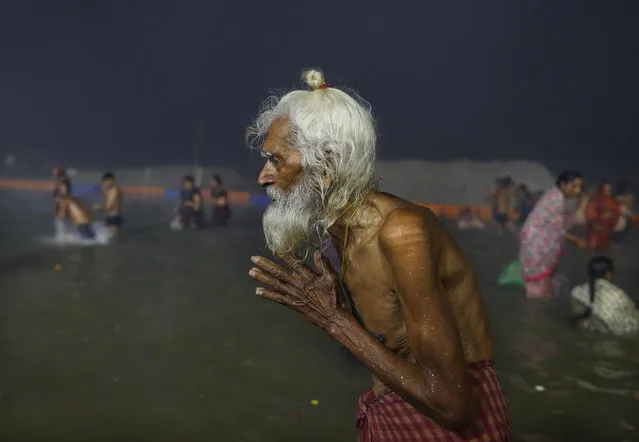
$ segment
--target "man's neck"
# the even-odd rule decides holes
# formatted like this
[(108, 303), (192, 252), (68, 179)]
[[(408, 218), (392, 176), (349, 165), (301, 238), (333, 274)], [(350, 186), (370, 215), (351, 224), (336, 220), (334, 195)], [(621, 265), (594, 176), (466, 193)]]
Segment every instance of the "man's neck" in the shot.
[(351, 208), (342, 214), (338, 219), (328, 230), (334, 242), (343, 247), (345, 246), (344, 241), (346, 236), (346, 232), (348, 229), (348, 241), (349, 243), (355, 239), (362, 231), (368, 228), (370, 223), (363, 221), (366, 219), (370, 221), (374, 217), (363, 216), (363, 213), (370, 211), (372, 208), (370, 204), (370, 197), (373, 192), (371, 192), (363, 201), (359, 201)]

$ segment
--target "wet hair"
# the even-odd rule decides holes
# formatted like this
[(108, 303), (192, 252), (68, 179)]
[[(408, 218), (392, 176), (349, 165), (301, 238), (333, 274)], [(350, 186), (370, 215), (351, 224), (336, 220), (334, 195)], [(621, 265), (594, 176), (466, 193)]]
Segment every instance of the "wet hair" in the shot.
[(302, 79), (312, 90), (294, 90), (281, 97), (271, 97), (263, 104), (253, 125), (247, 129), (246, 138), (248, 146), (259, 150), (273, 122), (279, 118), (286, 118), (290, 128), (290, 144), (301, 151), (303, 172), (308, 178), (311, 191), (316, 193), (321, 200), (322, 212), (319, 218), (311, 228), (323, 237), (323, 242), (328, 243), (327, 229), (338, 219), (349, 205), (364, 198), (370, 189), (376, 188), (375, 166), (377, 135), (370, 105), (353, 92), (327, 86), (323, 73), (317, 69), (309, 69), (302, 72)]
[(188, 175), (183, 178), (183, 182), (188, 182), (193, 184), (195, 180), (194, 179), (192, 176)]
[(622, 180), (617, 183), (616, 194), (617, 195), (623, 195), (627, 194), (627, 182), (624, 180)]
[(219, 184), (222, 185), (223, 183), (221, 176), (218, 174), (213, 174), (211, 178)]
[(115, 175), (113, 172), (109, 171), (108, 171), (103, 174), (101, 179), (102, 181), (111, 180), (115, 179)]
[(592, 306), (594, 302), (596, 294), (595, 289), (596, 281), (605, 277), (610, 272), (614, 272), (614, 264), (611, 258), (604, 256), (597, 256), (592, 258), (589, 262), (587, 270), (589, 293), (589, 305), (584, 312), (584, 313), (574, 318), (574, 323), (592, 316)]
[(556, 180), (556, 184), (558, 187), (562, 184), (569, 184), (576, 180), (576, 179), (583, 178), (580, 172), (576, 170), (572, 169), (566, 169), (559, 174)]

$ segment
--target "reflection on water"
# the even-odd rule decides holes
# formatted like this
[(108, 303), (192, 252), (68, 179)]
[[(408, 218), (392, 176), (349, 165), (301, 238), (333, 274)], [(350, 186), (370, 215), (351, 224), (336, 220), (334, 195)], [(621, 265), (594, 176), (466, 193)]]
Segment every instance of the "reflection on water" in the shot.
[[(50, 210), (18, 221), (13, 213), (3, 220), (1, 239), (12, 246), (0, 252), (0, 349), (0, 440), (21, 442), (45, 440), (82, 441), (164, 440), (169, 441), (355, 441), (354, 418), (357, 397), (370, 383), (369, 373), (343, 356), (336, 344), (288, 310), (255, 297), (247, 274), (251, 255), (264, 252), (257, 213), (237, 211), (234, 225), (224, 230), (173, 232), (168, 229), (173, 207), (126, 200), (127, 225), (121, 242), (104, 247), (47, 248), (35, 240), (52, 229)], [(496, 276), (516, 255), (515, 239), (486, 232), (455, 232), (476, 266), (496, 341), (497, 365), (509, 399), (518, 441), (602, 441), (639, 439), (639, 346), (637, 342), (573, 330), (568, 327), (568, 311), (563, 304), (524, 300), (523, 289), (496, 285)], [(638, 264), (629, 246), (614, 251), (620, 265), (619, 283), (630, 293), (639, 294), (638, 280), (622, 270)], [(561, 265), (571, 280), (581, 283), (588, 257), (572, 250)], [(0, 194), (0, 210), (12, 205), (17, 194)]]

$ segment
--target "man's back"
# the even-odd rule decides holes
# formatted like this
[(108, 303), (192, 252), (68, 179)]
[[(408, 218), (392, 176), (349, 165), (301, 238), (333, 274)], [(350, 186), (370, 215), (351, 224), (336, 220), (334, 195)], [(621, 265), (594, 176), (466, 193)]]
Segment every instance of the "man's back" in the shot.
[[(366, 209), (367, 226), (366, 239), (358, 244), (347, 245), (346, 270), (344, 274), (344, 282), (349, 291), (365, 328), (392, 350), (407, 359), (412, 359), (406, 322), (416, 320), (428, 322), (430, 317), (410, 318), (411, 312), (403, 310), (402, 303), (396, 290), (397, 284), (380, 247), (380, 233), (389, 218), (400, 211), (407, 212), (421, 218), (428, 232), (432, 248), (436, 253), (432, 263), (424, 263), (424, 266), (432, 265), (445, 302), (449, 307), (455, 322), (460, 339), (466, 363), (482, 360), (492, 359), (493, 351), (491, 335), (474, 273), (471, 264), (453, 237), (448, 233), (430, 210), (413, 204), (388, 194), (379, 193), (371, 197), (371, 203)], [(422, 293), (424, 299), (432, 294)], [(383, 389), (381, 385), (376, 385), (376, 390)], [(396, 244), (400, 249), (403, 244)], [(398, 228), (401, 235), (401, 224)]]
[(68, 211), (69, 215), (74, 223), (78, 225), (92, 223), (93, 219), (88, 209), (84, 203), (78, 199), (71, 197), (64, 197), (62, 201), (66, 206)]

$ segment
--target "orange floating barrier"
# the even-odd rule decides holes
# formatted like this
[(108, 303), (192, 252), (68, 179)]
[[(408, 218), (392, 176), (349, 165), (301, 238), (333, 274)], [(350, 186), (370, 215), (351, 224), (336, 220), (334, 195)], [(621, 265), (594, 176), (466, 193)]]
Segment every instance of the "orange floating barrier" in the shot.
[(250, 195), (248, 192), (228, 192), (229, 203), (232, 205), (249, 205)]
[(155, 186), (130, 186), (124, 185), (120, 187), (121, 191), (126, 195), (148, 196), (153, 197), (164, 197), (165, 193), (165, 189), (163, 187)]

